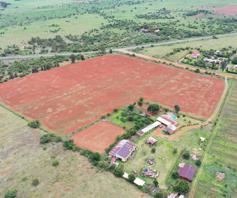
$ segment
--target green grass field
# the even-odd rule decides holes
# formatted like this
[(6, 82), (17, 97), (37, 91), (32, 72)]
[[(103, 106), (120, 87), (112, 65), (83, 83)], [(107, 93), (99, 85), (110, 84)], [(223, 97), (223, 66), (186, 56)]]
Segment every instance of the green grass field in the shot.
[[(237, 173), (237, 131), (236, 133), (237, 125), (236, 119), (237, 111), (237, 81), (233, 81), (232, 87), (230, 89), (229, 94), (224, 104), (217, 126), (214, 131), (214, 137), (211, 143), (210, 148), (204, 161), (204, 164), (200, 173), (197, 179), (196, 185), (194, 186), (195, 198), (218, 197), (237, 197), (237, 179), (236, 181)], [(216, 172), (221, 172), (225, 173), (225, 177), (223, 181), (216, 181)]]

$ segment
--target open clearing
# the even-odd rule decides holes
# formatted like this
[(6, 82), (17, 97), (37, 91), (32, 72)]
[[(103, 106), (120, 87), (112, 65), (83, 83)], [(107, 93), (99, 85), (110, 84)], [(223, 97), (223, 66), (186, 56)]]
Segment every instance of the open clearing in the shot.
[(116, 137), (123, 134), (124, 132), (125, 131), (121, 128), (107, 121), (102, 121), (92, 126), (73, 136), (72, 138), (74, 142), (78, 147), (90, 150), (90, 151), (102, 153), (114, 142), (115, 142)]
[(180, 105), (182, 111), (191, 113), (200, 117), (208, 118), (215, 109), (222, 94), (224, 87), (224, 81), (217, 78), (204, 76), (180, 69), (173, 68), (131, 57), (119, 55), (109, 55), (90, 59), (86, 61), (73, 64), (9, 81), (0, 85), (0, 101), (26, 116), (33, 119), (38, 119), (49, 129), (61, 133), (67, 134), (98, 119), (103, 115), (112, 111), (112, 110), (132, 103), (141, 97), (149, 101), (154, 101), (173, 108), (176, 103)]
[(236, 15), (237, 13), (237, 5), (229, 5), (231, 6), (218, 7), (214, 9), (215, 13), (221, 15)]
[[(206, 157), (204, 160), (202, 168), (193, 189), (193, 197), (197, 198), (216, 197), (237, 197), (237, 179), (236, 181), (237, 173), (237, 130), (237, 117), (236, 119), (237, 111), (237, 81), (233, 81), (233, 83), (230, 89), (229, 94), (224, 104), (217, 126), (214, 131), (214, 137), (212, 141)], [(216, 178), (216, 172), (222, 172), (226, 175), (223, 181), (218, 181)]]
[[(70, 151), (65, 151), (61, 143), (57, 144), (49, 144), (43, 146), (39, 144), (40, 131), (29, 128), (26, 122), (10, 112), (0, 107), (0, 197), (2, 197), (8, 189), (16, 189), (19, 198), (26, 198), (30, 197), (39, 198), (47, 198), (51, 197), (64, 198), (94, 198), (95, 196), (99, 198), (122, 197), (128, 198), (133, 197), (144, 198), (148, 196), (122, 179), (116, 178), (109, 172), (101, 172), (92, 167), (86, 158)], [(31, 184), (34, 179), (39, 179), (39, 185), (35, 187)], [(59, 163), (58, 167), (53, 167), (52, 163), (56, 159)]]

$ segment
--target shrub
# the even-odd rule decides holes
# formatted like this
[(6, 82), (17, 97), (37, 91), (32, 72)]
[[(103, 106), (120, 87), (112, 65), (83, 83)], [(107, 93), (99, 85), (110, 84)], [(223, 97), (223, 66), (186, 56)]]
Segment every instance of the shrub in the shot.
[(184, 160), (185, 159), (187, 160), (190, 159), (190, 153), (187, 151), (185, 151), (182, 156)]
[(124, 169), (122, 165), (120, 165), (116, 167), (113, 172), (115, 176), (120, 177), (122, 177), (124, 172)]
[(198, 165), (198, 168), (201, 164), (201, 161), (199, 160), (198, 159), (195, 163), (197, 167)]
[(76, 147), (72, 140), (68, 140), (70, 141), (65, 141), (64, 144), (64, 148), (68, 150), (72, 150), (75, 151), (76, 149)]
[(28, 123), (28, 125), (29, 127), (34, 128), (39, 128), (40, 126), (40, 122), (37, 120), (35, 120)]
[(177, 148), (175, 148), (174, 147), (173, 152), (174, 155), (177, 154)]
[(17, 190), (15, 189), (10, 189), (12, 190), (8, 190), (4, 196), (4, 198), (16, 198), (17, 194)]
[(156, 148), (152, 148), (151, 151), (151, 153), (155, 153), (156, 152)]
[(130, 174), (128, 178), (129, 182), (131, 182), (131, 183), (135, 180), (135, 176), (132, 174)]
[(181, 180), (177, 181), (177, 182), (173, 188), (174, 191), (180, 193), (181, 194), (185, 194), (189, 192), (189, 186), (188, 182)]
[(40, 137), (40, 143), (43, 144), (49, 143), (52, 142), (61, 142), (62, 141), (61, 137), (59, 137), (53, 134), (49, 133), (47, 134), (45, 134)]
[(39, 180), (38, 179), (34, 179), (32, 182), (32, 185), (36, 187), (37, 186), (39, 185)]
[(173, 179), (178, 179), (179, 177), (179, 176), (178, 172), (173, 172), (171, 176), (172, 176)]
[(157, 187), (159, 186), (159, 184), (157, 180), (155, 178), (153, 181), (154, 186)]
[(57, 167), (59, 165), (59, 161), (55, 160), (52, 162), (52, 166)]

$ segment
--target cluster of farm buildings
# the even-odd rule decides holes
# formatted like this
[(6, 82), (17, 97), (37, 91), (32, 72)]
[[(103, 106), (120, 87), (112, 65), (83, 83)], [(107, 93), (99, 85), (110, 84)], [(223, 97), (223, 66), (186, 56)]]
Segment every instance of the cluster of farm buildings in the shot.
[[(157, 118), (155, 122), (138, 131), (136, 134), (140, 137), (157, 128), (161, 128), (165, 132), (170, 135), (174, 134), (177, 129), (178, 124), (176, 115), (170, 112), (169, 113), (162, 115)], [(127, 139), (124, 139), (120, 141), (113, 147), (109, 153), (109, 155), (111, 159), (111, 164), (116, 165), (116, 160), (121, 160), (122, 162), (126, 162), (135, 152), (137, 148), (136, 147), (136, 146), (132, 141)], [(196, 173), (196, 168), (189, 164), (181, 164), (178, 171), (179, 177), (187, 181), (191, 182), (193, 179)], [(151, 178), (157, 178), (158, 174), (156, 170), (153, 170), (149, 168), (145, 168), (142, 170), (142, 174)], [(151, 136), (149, 136), (146, 141), (146, 144), (148, 144), (152, 146), (156, 144), (158, 140), (155, 138)], [(135, 185), (141, 186), (145, 185), (145, 181), (137, 177), (134, 181)], [(150, 159), (146, 162), (149, 164), (154, 164), (153, 159)], [(125, 172), (123, 176), (126, 179), (128, 179), (129, 174)]]

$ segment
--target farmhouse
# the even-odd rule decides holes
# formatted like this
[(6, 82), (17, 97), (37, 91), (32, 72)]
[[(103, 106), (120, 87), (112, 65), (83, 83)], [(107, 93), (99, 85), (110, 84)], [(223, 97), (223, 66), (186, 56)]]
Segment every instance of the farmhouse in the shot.
[(196, 59), (200, 56), (200, 52), (196, 51), (193, 51), (191, 55), (192, 58)]
[(123, 162), (127, 161), (130, 156), (131, 156), (134, 151), (135, 151), (136, 147), (130, 140), (121, 140), (109, 153), (109, 155), (110, 157), (122, 160)]
[(141, 136), (150, 131), (153, 129), (154, 129), (160, 125), (162, 124), (158, 121), (154, 122), (154, 123), (149, 125), (136, 133), (140, 136)]
[(173, 113), (169, 113), (164, 115), (163, 115), (157, 118), (157, 121), (161, 122), (166, 128), (165, 129), (166, 132), (170, 134), (173, 134), (177, 129), (176, 125), (178, 124), (176, 120), (177, 119), (175, 115)]
[(186, 164), (180, 167), (178, 172), (179, 176), (180, 177), (186, 180), (191, 182), (196, 174), (196, 168), (191, 165)]

